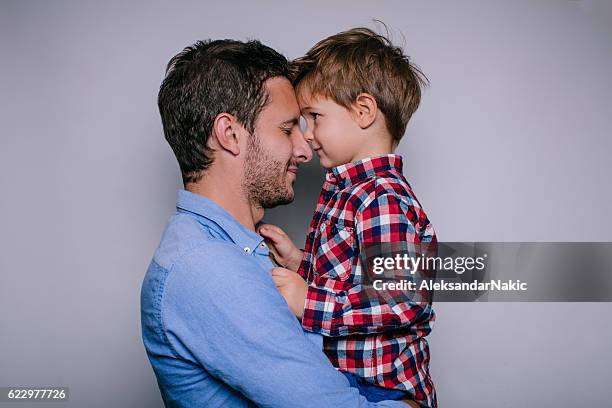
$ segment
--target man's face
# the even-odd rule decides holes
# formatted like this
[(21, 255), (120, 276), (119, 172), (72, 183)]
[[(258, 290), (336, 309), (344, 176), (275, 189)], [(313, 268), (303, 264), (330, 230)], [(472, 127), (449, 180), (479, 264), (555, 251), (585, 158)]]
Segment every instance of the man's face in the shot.
[(300, 111), (292, 85), (285, 77), (275, 77), (266, 81), (265, 86), (269, 97), (268, 103), (261, 112), (256, 121), (255, 129), (248, 142), (245, 162), (243, 186), (250, 203), (265, 208), (270, 208), (282, 204), (286, 204), (292, 201), (294, 197), (293, 184), (296, 178), (298, 166), (312, 158), (312, 152), (304, 139), (299, 127)]

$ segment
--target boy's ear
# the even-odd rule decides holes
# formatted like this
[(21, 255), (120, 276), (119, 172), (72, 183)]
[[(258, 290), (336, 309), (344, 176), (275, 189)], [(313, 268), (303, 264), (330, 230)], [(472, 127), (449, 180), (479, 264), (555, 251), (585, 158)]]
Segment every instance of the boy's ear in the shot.
[(356, 121), (359, 126), (363, 129), (367, 128), (373, 124), (377, 116), (378, 111), (377, 104), (375, 98), (371, 95), (367, 93), (360, 93), (357, 97), (353, 106), (353, 114)]
[(221, 113), (216, 116), (213, 125), (213, 129), (210, 142), (209, 140), (210, 146), (214, 149), (216, 144), (220, 148), (236, 156), (240, 154), (240, 140), (242, 128), (234, 116), (228, 113)]

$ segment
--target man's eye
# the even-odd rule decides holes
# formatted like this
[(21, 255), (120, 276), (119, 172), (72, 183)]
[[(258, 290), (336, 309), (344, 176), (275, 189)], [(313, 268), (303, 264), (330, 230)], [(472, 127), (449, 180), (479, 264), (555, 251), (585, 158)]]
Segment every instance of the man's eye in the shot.
[(292, 129), (289, 128), (285, 128), (281, 130), (288, 136), (291, 136), (292, 132)]

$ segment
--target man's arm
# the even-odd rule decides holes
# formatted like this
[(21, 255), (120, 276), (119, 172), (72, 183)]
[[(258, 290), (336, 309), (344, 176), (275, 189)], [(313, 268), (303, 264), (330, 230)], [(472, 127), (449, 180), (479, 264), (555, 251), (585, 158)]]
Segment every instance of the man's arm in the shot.
[[(328, 288), (333, 286), (333, 282), (328, 282), (329, 278), (321, 274), (307, 289), (302, 324), (306, 330), (332, 337), (359, 334), (373, 334), (399, 329), (410, 329), (415, 336), (427, 335), (431, 330), (431, 324), (435, 318), (432, 305), (426, 302), (416, 302), (409, 292), (398, 290), (376, 290), (371, 286), (357, 285), (342, 293), (336, 293)], [(416, 235), (415, 224), (428, 221), (422, 211), (418, 208), (411, 207), (393, 194), (378, 195), (358, 213), (355, 222), (356, 233), (360, 254), (366, 247), (411, 242), (427, 242), (431, 239), (435, 240), (435, 236)], [(434, 232), (430, 227), (424, 230)], [(366, 273), (364, 265), (361, 273)]]
[(357, 390), (350, 387), (343, 375), (335, 370), (322, 352), (307, 340), (299, 324), (276, 289), (269, 272), (259, 266), (251, 254), (247, 254), (233, 244), (211, 242), (188, 253), (172, 268), (162, 306), (164, 326), (167, 338), (178, 355), (201, 365), (212, 375), (240, 392), (258, 405), (270, 407), (335, 407), (404, 406), (398, 402), (370, 403), (358, 394)]

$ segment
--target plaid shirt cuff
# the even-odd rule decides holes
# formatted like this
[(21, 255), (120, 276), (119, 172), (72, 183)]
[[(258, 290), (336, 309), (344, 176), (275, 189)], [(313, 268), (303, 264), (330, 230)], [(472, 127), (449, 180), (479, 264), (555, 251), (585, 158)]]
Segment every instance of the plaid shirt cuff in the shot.
[(336, 294), (323, 288), (310, 285), (307, 292), (302, 320), (302, 325), (305, 330), (316, 333), (319, 333), (325, 336), (332, 336), (332, 325), (338, 304), (336, 301)]

